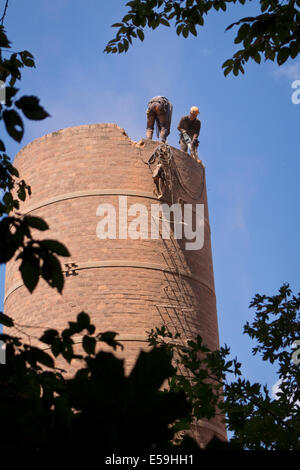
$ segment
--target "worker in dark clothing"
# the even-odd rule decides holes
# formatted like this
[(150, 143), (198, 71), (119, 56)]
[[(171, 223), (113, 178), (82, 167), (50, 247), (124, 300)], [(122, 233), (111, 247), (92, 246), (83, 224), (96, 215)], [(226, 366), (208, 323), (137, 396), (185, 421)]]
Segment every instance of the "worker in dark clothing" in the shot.
[(180, 149), (186, 153), (189, 145), (190, 148), (191, 156), (197, 160), (198, 158), (197, 152), (197, 148), (199, 143), (198, 138), (200, 132), (201, 126), (201, 122), (197, 118), (199, 111), (198, 107), (192, 106), (190, 109), (190, 114), (182, 117), (179, 123), (178, 128), (180, 135), (180, 139), (179, 141), (180, 145)]
[(170, 132), (171, 121), (172, 117), (172, 113), (173, 107), (171, 102), (167, 98), (160, 96), (156, 96), (149, 101), (146, 114), (147, 114), (147, 122), (146, 139), (152, 139), (154, 127), (155, 122), (157, 126), (157, 132), (161, 141), (165, 142)]

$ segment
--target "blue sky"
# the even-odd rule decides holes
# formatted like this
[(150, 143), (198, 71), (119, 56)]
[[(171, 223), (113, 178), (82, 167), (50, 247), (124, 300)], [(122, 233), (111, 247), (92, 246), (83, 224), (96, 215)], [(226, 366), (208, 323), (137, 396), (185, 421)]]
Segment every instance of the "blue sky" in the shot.
[[(298, 199), (300, 105), (294, 105), (291, 100), (293, 80), (300, 79), (300, 61), (288, 61), (282, 68), (273, 63), (247, 64), (245, 77), (224, 76), (220, 65), (236, 51), (233, 31), (225, 32), (226, 26), (242, 17), (256, 12), (255, 4), (248, 6), (232, 6), (227, 13), (211, 13), (197, 38), (179, 39), (174, 30), (169, 28), (147, 33), (144, 42), (136, 41), (126, 55), (106, 55), (102, 51), (114, 32), (110, 25), (120, 20), (125, 11), (124, 1), (71, 0), (10, 0), (5, 23), (14, 51), (26, 49), (34, 54), (37, 68), (24, 72), (20, 87), (22, 94), (35, 94), (52, 117), (39, 123), (27, 121), (22, 146), (11, 142), (7, 149), (13, 157), (21, 147), (36, 138), (61, 128), (90, 123), (115, 122), (123, 128), (134, 141), (145, 136), (145, 113), (147, 102), (154, 95), (165, 95), (172, 101), (174, 108), (170, 144), (178, 147), (177, 123), (183, 114), (187, 114), (191, 104), (199, 107), (202, 124), (199, 153), (206, 166), (206, 172), (219, 324), (221, 344), (227, 343), (243, 364), (243, 370), (248, 378), (272, 385), (275, 381), (274, 371), (259, 359), (251, 356), (252, 343), (241, 332), (246, 320), (251, 321), (254, 312), (248, 309), (249, 302), (256, 293), (274, 294), (283, 282), (289, 282), (296, 293), (298, 288), (299, 254), (299, 232)], [(1, 297), (3, 298), (4, 278), (2, 269), (1, 280)]]

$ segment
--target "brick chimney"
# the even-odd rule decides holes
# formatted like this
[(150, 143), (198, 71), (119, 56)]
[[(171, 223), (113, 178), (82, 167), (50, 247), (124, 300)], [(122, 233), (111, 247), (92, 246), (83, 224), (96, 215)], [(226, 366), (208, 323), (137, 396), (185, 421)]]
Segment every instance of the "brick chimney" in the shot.
[[(115, 331), (119, 333), (118, 340), (123, 343), (127, 372), (131, 369), (141, 348), (147, 349), (146, 331), (163, 323), (173, 331), (179, 331), (185, 341), (200, 333), (209, 348), (215, 349), (219, 347), (217, 318), (204, 166), (176, 148), (171, 147), (176, 174), (173, 180), (185, 203), (204, 204), (204, 246), (197, 250), (186, 250), (186, 239), (168, 239), (146, 237), (139, 239), (126, 238), (118, 226), (121, 205), (126, 203), (128, 211), (135, 204), (142, 204), (150, 214), (152, 205), (160, 204), (153, 191), (154, 185), (147, 161), (159, 144), (155, 141), (143, 140), (138, 143), (133, 142), (122, 129), (115, 124), (95, 124), (63, 129), (40, 138), (27, 145), (17, 155), (14, 163), (21, 175), (32, 188), (32, 196), (22, 203), (20, 210), (24, 213), (42, 217), (49, 223), (50, 231), (38, 235), (59, 240), (67, 246), (71, 254), (71, 258), (62, 258), (66, 277), (63, 294), (59, 295), (41, 280), (31, 296), (20, 279), (17, 262), (11, 261), (6, 268), (5, 313), (11, 316), (20, 324), (31, 326), (30, 333), (38, 337), (45, 328), (65, 328), (68, 321), (73, 320), (80, 311), (88, 312), (98, 331)], [(100, 219), (98, 207), (108, 203), (116, 209), (116, 239), (101, 239), (96, 235)], [(201, 422), (197, 427), (197, 440), (203, 445), (215, 434), (220, 438), (226, 439), (226, 432), (221, 420), (217, 418), (208, 422)], [(71, 375), (76, 369), (76, 364), (71, 368), (65, 363)], [(133, 218), (129, 215), (127, 223)]]

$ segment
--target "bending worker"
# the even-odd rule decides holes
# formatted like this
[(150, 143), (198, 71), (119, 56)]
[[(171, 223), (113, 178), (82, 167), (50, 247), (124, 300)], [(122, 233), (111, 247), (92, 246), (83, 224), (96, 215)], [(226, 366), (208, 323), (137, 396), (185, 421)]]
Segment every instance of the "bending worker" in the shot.
[(191, 149), (191, 154), (197, 161), (197, 148), (199, 144), (198, 137), (200, 132), (201, 126), (201, 121), (197, 117), (199, 113), (199, 108), (193, 105), (190, 109), (189, 115), (183, 116), (180, 121), (178, 127), (180, 134), (180, 139), (179, 141), (180, 145), (180, 149), (186, 153), (188, 149), (189, 144)]
[(167, 98), (160, 96), (156, 96), (149, 101), (146, 114), (147, 114), (147, 122), (146, 139), (152, 139), (154, 127), (155, 122), (157, 126), (157, 133), (160, 137), (160, 141), (165, 142), (170, 132), (171, 121), (172, 117), (172, 113), (173, 107), (171, 102)]

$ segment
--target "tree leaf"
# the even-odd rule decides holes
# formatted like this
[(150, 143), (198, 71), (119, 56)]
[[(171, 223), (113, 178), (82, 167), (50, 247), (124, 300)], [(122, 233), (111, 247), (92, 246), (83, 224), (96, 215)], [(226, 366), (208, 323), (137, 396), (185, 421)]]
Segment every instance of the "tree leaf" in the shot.
[(23, 114), (29, 119), (34, 120), (42, 120), (50, 116), (44, 109), (43, 107), (39, 105), (39, 100), (37, 97), (33, 96), (24, 96), (19, 99), (19, 100), (15, 102), (15, 104), (18, 108), (22, 110)]
[(166, 19), (162, 18), (160, 19), (160, 23), (164, 25), (165, 26), (170, 27), (170, 24)]
[(284, 47), (280, 49), (277, 55), (277, 61), (278, 65), (282, 65), (288, 58), (290, 54), (290, 51), (288, 47)]
[(189, 34), (189, 30), (188, 30), (187, 26), (185, 26), (182, 31), (182, 36), (183, 34), (184, 38), (187, 38)]
[(144, 33), (141, 29), (137, 29), (137, 34), (140, 40), (143, 41), (144, 39)]
[(20, 52), (20, 56), (22, 61), (25, 66), (30, 67), (35, 67), (34, 59), (32, 54), (28, 51), (27, 50)]
[(3, 118), (7, 132), (12, 138), (18, 142), (20, 142), (22, 139), (24, 132), (24, 127), (22, 119), (16, 111), (12, 109), (8, 110), (4, 110), (3, 113)]

